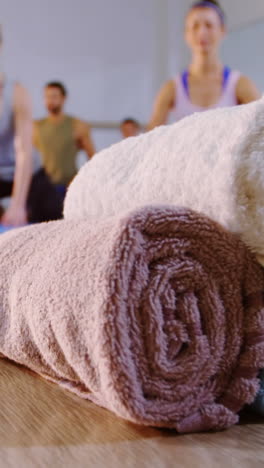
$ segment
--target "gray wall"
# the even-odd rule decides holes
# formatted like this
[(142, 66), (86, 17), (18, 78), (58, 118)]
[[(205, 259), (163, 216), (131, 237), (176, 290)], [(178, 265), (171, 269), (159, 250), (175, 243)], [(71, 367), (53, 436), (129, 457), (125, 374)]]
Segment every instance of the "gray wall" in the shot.
[[(1, 0), (0, 19), (4, 29), (4, 59), (0, 65), (12, 77), (18, 79), (26, 85), (31, 93), (34, 105), (34, 115), (39, 118), (44, 112), (42, 96), (43, 83), (55, 78), (64, 81), (69, 89), (68, 111), (87, 120), (105, 120), (118, 121), (125, 116), (131, 115), (145, 122), (150, 115), (153, 99), (162, 82), (172, 76), (188, 62), (188, 53), (183, 41), (183, 19), (191, 0)], [(260, 22), (264, 15), (264, 0), (222, 0), (228, 14), (230, 33), (223, 48), (223, 57), (224, 61), (248, 74), (257, 82), (260, 88), (264, 90), (264, 67), (261, 54), (261, 46), (264, 42), (264, 23)], [(99, 149), (119, 139), (119, 133), (114, 131), (96, 131), (93, 136)], [(254, 23), (257, 17), (259, 23)]]
[[(0, 17), (4, 32), (4, 61), (2, 65), (12, 78), (17, 78), (27, 86), (31, 93), (34, 105), (34, 115), (39, 118), (44, 112), (42, 96), (43, 83), (55, 79), (64, 81), (69, 89), (70, 95), (68, 103), (68, 111), (85, 119), (96, 121), (106, 120), (117, 121), (126, 116), (133, 116), (145, 122), (149, 115), (153, 97), (157, 89), (168, 74), (167, 27), (168, 14), (165, 0), (5, 0), (1, 0)], [(110, 131), (94, 132), (98, 149), (120, 138), (119, 133)]]
[(223, 48), (222, 55), (225, 62), (240, 70), (254, 80), (262, 93), (264, 93), (264, 62), (262, 56), (262, 52), (264, 41), (264, 21), (260, 21), (230, 32), (230, 33), (224, 43)]

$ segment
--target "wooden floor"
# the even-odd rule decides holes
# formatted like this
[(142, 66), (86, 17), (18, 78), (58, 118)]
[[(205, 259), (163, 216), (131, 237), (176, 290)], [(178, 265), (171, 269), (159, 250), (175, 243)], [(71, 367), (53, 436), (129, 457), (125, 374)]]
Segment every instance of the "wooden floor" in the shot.
[(200, 434), (180, 436), (171, 431), (162, 431), (135, 426), (119, 419), (110, 413), (76, 397), (8, 362), (0, 360), (0, 468), (58, 468), (95, 468), (99, 467), (116, 468), (163, 468), (167, 467), (196, 468), (231, 468), (235, 467), (244, 468), (264, 467), (264, 421), (253, 416), (247, 416), (241, 424), (228, 431), (216, 434)]

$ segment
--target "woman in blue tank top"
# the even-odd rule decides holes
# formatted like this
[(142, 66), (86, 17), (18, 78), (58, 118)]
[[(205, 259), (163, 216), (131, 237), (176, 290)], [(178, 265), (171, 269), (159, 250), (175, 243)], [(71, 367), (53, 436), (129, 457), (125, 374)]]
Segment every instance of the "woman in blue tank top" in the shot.
[(225, 107), (248, 103), (259, 98), (260, 94), (251, 80), (235, 70), (223, 66), (219, 56), (219, 47), (226, 33), (226, 19), (225, 14), (219, 3), (214, 0), (203, 0), (195, 2), (188, 12), (185, 21), (185, 39), (192, 53), (192, 61), (187, 70), (165, 83), (156, 98), (152, 115), (148, 128), (150, 130), (157, 126), (182, 119), (182, 118), (195, 112), (199, 112), (218, 107)]

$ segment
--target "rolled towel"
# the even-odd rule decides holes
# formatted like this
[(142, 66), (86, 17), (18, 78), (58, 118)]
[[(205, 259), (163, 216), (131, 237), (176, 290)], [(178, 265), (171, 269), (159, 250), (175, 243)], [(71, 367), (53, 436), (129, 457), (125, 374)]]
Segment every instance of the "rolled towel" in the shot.
[(66, 219), (93, 219), (114, 215), (149, 204), (168, 204), (186, 207), (205, 214), (233, 232), (240, 234), (245, 243), (259, 256), (259, 260), (264, 263), (264, 114), (264, 98), (256, 102), (246, 105), (194, 114), (171, 126), (164, 126), (144, 135), (126, 140), (103, 151), (81, 169), (69, 188), (65, 203), (64, 214)]
[(263, 271), (240, 240), (205, 217), (184, 209), (165, 207), (149, 207), (123, 216), (92, 223), (88, 220), (75, 222), (60, 221), (16, 230), (0, 236), (0, 314), (0, 351), (1, 355), (28, 367), (39, 374), (112, 411), (121, 417), (138, 424), (174, 428), (181, 432), (223, 429), (239, 421), (237, 414), (244, 404), (253, 402), (259, 388), (258, 373), (264, 362)]

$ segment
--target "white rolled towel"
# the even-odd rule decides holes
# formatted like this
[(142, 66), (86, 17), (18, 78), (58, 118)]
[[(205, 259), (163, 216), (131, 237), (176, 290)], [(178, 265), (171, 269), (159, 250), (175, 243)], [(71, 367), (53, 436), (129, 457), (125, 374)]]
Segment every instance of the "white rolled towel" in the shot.
[(264, 98), (253, 103), (232, 108), (223, 108), (192, 115), (173, 125), (160, 127), (141, 136), (125, 140), (99, 153), (83, 167), (70, 186), (65, 201), (64, 215), (66, 219), (79, 219), (107, 217), (150, 204), (168, 204), (186, 207), (205, 214), (231, 231), (239, 234), (245, 242), (257, 255), (260, 261), (264, 263)]

